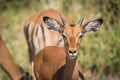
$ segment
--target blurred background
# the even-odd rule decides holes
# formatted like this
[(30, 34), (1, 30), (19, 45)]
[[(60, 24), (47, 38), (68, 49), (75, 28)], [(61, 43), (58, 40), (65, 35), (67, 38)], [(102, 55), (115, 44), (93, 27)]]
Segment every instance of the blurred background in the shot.
[[(71, 19), (72, 19), (76, 24), (81, 17), (81, 16), (85, 15), (85, 22), (98, 18), (103, 18), (104, 22), (99, 31), (95, 33), (91, 33), (84, 36), (80, 45), (79, 61), (83, 68), (85, 70), (92, 66), (92, 65), (97, 64), (97, 68), (94, 74), (91, 78), (90, 80), (119, 80), (120, 78), (120, 0), (0, 0), (0, 33), (6, 42), (7, 46), (8, 47), (13, 58), (16, 63), (21, 66), (27, 71), (30, 72), (29, 56), (28, 54), (27, 45), (24, 34), (23, 29), (25, 21), (26, 20), (31, 16), (35, 14), (36, 12), (45, 10), (50, 9), (55, 9), (60, 11)], [(8, 75), (7, 77), (1, 68), (0, 70), (0, 80), (9, 80)]]

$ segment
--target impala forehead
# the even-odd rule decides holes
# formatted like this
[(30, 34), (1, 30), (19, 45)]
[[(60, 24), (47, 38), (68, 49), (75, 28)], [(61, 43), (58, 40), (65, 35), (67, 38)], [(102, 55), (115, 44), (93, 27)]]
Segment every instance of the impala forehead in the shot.
[(72, 26), (66, 26), (64, 30), (64, 32), (67, 36), (71, 37), (69, 36), (74, 37), (75, 37), (79, 35), (81, 32), (82, 28), (78, 25), (74, 26), (70, 27)]

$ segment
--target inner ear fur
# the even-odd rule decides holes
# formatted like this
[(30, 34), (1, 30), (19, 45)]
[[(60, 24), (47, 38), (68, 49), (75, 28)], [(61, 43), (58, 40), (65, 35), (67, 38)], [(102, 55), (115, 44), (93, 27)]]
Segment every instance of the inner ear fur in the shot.
[(63, 27), (63, 25), (62, 25), (58, 22), (59, 21), (50, 17), (45, 16), (44, 18), (43, 16), (43, 20), (46, 25), (45, 20), (50, 19), (55, 20), (53, 21), (57, 22), (57, 25), (59, 25), (59, 29), (56, 27), (55, 26), (53, 30), (59, 31), (61, 34)]
[[(84, 33), (88, 31), (85, 31), (85, 27), (89, 25), (90, 22), (98, 22), (99, 24), (98, 29), (100, 27), (103, 22), (103, 19), (96, 19), (92, 20), (88, 22), (81, 26), (82, 28), (82, 32)], [(98, 31), (96, 30), (94, 31), (93, 29), (93, 32)], [(97, 28), (97, 27), (96, 26), (96, 28)], [(91, 28), (91, 30), (92, 30), (92, 29)]]

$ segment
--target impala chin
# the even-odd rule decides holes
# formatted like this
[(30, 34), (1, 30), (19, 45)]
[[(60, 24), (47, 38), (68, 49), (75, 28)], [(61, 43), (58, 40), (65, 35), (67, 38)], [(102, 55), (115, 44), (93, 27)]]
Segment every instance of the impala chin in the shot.
[(77, 53), (69, 53), (69, 57), (72, 59), (75, 59), (77, 57)]

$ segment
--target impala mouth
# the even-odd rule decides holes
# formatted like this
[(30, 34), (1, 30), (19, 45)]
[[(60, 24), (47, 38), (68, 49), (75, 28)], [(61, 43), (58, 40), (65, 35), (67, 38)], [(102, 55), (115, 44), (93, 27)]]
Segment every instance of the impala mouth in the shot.
[(69, 53), (70, 58), (76, 58), (77, 57), (77, 53)]

